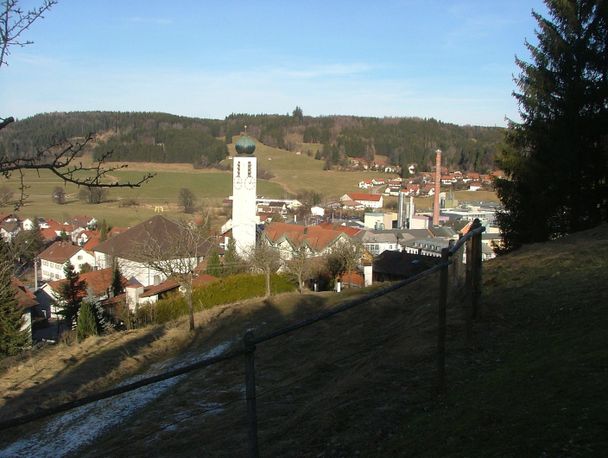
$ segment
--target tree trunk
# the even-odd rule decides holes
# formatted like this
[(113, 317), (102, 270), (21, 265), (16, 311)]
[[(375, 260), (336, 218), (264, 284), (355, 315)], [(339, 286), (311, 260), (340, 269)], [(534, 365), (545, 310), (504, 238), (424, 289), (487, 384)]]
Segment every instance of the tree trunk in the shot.
[(189, 312), (189, 327), (190, 331), (194, 331), (195, 327), (194, 319), (194, 315), (192, 295), (192, 280), (191, 276), (188, 280), (188, 284), (185, 285), (185, 294)]
[(270, 271), (267, 271), (266, 274), (266, 298), (270, 297), (271, 295), (270, 275)]

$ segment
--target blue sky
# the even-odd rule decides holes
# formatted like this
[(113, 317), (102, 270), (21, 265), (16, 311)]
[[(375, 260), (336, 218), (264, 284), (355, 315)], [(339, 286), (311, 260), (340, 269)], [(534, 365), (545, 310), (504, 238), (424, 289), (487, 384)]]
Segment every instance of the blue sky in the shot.
[[(512, 76), (518, 72), (514, 62), (515, 55), (528, 59), (523, 40), (534, 41), (535, 20), (531, 17), (532, 8), (544, 15), (546, 10), (541, 0), (483, 0), (251, 1), (61, 0), (42, 20), (34, 24), (25, 37), (35, 44), (11, 50), (8, 67), (0, 68), (0, 114), (22, 118), (41, 112), (83, 110), (159, 111), (190, 116), (222, 118), (233, 112), (258, 113), (288, 113), (298, 104), (307, 115), (349, 114), (367, 116), (407, 116), (430, 117), (459, 124), (506, 126), (505, 116), (518, 120)], [(38, 2), (21, 0), (24, 9)]]

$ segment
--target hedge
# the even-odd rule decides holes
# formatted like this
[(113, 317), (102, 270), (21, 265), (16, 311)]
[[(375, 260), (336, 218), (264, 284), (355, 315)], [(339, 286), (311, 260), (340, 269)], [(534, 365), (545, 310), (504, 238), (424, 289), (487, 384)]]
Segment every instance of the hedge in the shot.
[[(193, 305), (196, 312), (219, 305), (237, 302), (247, 299), (264, 296), (266, 291), (264, 275), (236, 274), (219, 280), (199, 288), (193, 290)], [(158, 301), (158, 302), (140, 307), (137, 314), (139, 323), (155, 323), (160, 324), (180, 318), (188, 313), (188, 308), (184, 298), (179, 293), (172, 296)], [(297, 286), (285, 276), (276, 274), (271, 277), (271, 288), (272, 294), (294, 291)]]

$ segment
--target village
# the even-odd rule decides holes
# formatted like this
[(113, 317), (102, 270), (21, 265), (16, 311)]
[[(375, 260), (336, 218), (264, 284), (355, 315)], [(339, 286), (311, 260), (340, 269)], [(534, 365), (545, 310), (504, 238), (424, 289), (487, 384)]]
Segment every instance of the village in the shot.
[[(380, 282), (407, 278), (437, 263), (442, 250), (467, 232), (476, 219), (488, 229), (483, 237), (482, 259), (494, 258), (494, 249), (500, 242), (500, 235), (495, 223), (496, 204), (479, 202), (474, 204), (456, 202), (453, 195), (454, 185), (465, 186), (472, 190), (489, 188), (492, 176), (473, 173), (449, 172), (441, 166), (441, 154), (438, 150), (435, 173), (419, 173), (406, 180), (399, 178), (374, 178), (359, 183), (360, 190), (342, 195), (338, 200), (310, 206), (296, 199), (270, 199), (256, 196), (256, 172), (255, 141), (244, 134), (239, 140), (233, 168), (233, 195), (224, 201), (233, 215), (218, 231), (207, 231), (195, 254), (181, 250), (177, 241), (187, 237), (183, 223), (158, 215), (132, 227), (108, 227), (106, 223), (85, 215), (75, 215), (64, 222), (42, 217), (20, 219), (15, 214), (0, 215), (0, 233), (6, 243), (36, 238), (41, 249), (23, 264), (21, 279), (13, 277), (13, 285), (19, 305), (23, 312), (23, 328), (29, 330), (31, 342), (56, 342), (64, 331), (75, 328), (79, 310), (66, 315), (66, 292), (73, 281), (79, 282), (78, 300), (94, 304), (97, 320), (120, 330), (141, 307), (184, 292), (183, 270), (193, 271), (189, 288), (201, 288), (232, 272), (266, 270), (254, 260), (260, 257), (257, 246), (272, 248), (275, 258), (271, 271), (291, 274), (300, 288), (312, 291), (333, 290), (339, 293), (342, 288), (360, 288)], [(433, 211), (417, 211), (413, 198), (422, 195), (435, 196)], [(342, 258), (338, 270), (327, 267), (332, 256)], [(397, 196), (397, 205), (387, 209), (384, 197)], [(156, 249), (154, 259), (142, 254), (152, 246)], [(201, 225), (201, 217), (188, 224), (193, 227)], [(24, 237), (28, 231), (37, 235)]]

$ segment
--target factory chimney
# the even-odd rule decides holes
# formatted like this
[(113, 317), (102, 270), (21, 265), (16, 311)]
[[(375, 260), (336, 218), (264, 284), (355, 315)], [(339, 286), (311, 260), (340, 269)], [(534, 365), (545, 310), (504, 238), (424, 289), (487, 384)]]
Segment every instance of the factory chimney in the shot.
[(434, 199), (433, 212), (433, 226), (439, 226), (440, 204), (440, 197), (441, 169), (441, 150), (437, 148), (436, 153), (436, 162), (435, 185)]

